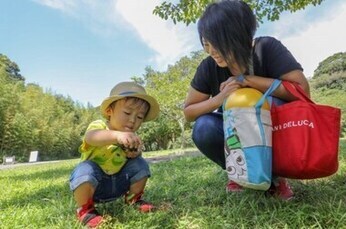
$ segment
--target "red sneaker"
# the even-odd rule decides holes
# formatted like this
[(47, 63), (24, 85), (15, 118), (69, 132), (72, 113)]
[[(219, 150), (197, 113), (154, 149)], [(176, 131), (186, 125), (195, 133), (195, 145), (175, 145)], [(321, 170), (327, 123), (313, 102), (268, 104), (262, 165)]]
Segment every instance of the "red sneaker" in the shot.
[(87, 203), (82, 206), (80, 210), (77, 210), (77, 217), (80, 222), (84, 225), (90, 228), (95, 228), (99, 226), (103, 221), (103, 217), (97, 212), (94, 206), (94, 204), (92, 199), (90, 199)]
[(287, 179), (283, 178), (279, 178), (274, 181), (273, 182), (269, 190), (267, 191), (270, 195), (286, 201), (291, 200), (294, 196), (294, 194), (291, 187), (288, 182)]
[(152, 204), (142, 199), (143, 192), (140, 193), (135, 195), (131, 195), (125, 194), (125, 203), (131, 205), (137, 206), (138, 210), (141, 212), (145, 213), (152, 212), (154, 209), (155, 211), (155, 206)]
[(226, 188), (226, 192), (242, 192), (244, 190), (243, 187), (231, 180), (227, 183)]

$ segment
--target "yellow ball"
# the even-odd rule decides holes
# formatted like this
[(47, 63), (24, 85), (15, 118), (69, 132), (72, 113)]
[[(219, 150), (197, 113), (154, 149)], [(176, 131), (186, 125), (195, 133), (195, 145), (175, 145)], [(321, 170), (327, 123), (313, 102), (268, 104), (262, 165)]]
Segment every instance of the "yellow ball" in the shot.
[[(259, 101), (263, 94), (259, 91), (255, 89), (251, 88), (240, 88), (228, 96), (225, 103), (225, 110), (236, 107), (253, 107)], [(266, 110), (270, 110), (270, 106), (268, 101), (266, 99), (261, 108)]]

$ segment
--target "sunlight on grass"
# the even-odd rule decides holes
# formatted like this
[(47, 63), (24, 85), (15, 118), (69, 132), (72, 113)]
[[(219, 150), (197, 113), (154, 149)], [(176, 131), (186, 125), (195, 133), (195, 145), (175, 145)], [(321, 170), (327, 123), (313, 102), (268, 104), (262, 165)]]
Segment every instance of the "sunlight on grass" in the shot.
[[(149, 180), (145, 195), (145, 198), (157, 205), (158, 211), (147, 214), (141, 214), (131, 207), (124, 205), (122, 198), (110, 203), (100, 204), (97, 207), (102, 214), (109, 215), (104, 228), (203, 228), (345, 228), (346, 222), (346, 191), (345, 187), (346, 157), (346, 140), (340, 140), (340, 164), (339, 171), (332, 176), (326, 178), (311, 180), (290, 180), (297, 197), (291, 202), (283, 202), (273, 198), (267, 198), (262, 191), (246, 190), (240, 194), (228, 194), (224, 191), (227, 178), (225, 172), (204, 157), (183, 157), (170, 161), (151, 164), (152, 176)], [(81, 228), (75, 217), (75, 205), (69, 187), (68, 179), (71, 171), (79, 160), (73, 160), (47, 164), (21, 167), (0, 171), (0, 178), (2, 195), (0, 195), (0, 228)], [(172, 151), (158, 153), (154, 152), (145, 156), (160, 155), (170, 155)]]

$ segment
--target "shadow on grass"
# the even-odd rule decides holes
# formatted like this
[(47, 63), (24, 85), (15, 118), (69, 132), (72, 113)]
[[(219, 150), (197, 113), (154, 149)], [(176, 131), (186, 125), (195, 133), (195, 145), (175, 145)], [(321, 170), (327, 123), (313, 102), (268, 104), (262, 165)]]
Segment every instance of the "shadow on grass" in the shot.
[(29, 206), (27, 205), (40, 207), (50, 202), (59, 201), (63, 200), (67, 195), (71, 196), (68, 182), (70, 173), (72, 172), (73, 166), (61, 166), (47, 165), (34, 167), (20, 168), (7, 171), (0, 176), (0, 182), (7, 185), (4, 188), (3, 193), (7, 193), (10, 195), (1, 198), (0, 209), (8, 208), (15, 208)]
[(1, 201), (0, 209), (3, 210), (7, 208), (9, 209), (22, 208), (30, 206), (30, 208), (44, 208), (45, 205), (50, 205), (53, 203), (63, 204), (58, 202), (65, 200), (67, 196), (72, 196), (68, 186), (68, 182), (64, 183), (54, 184), (39, 188), (32, 192), (32, 190), (29, 194), (23, 193), (12, 198), (9, 198)]
[(67, 175), (65, 174), (69, 174), (72, 172), (73, 168), (56, 168), (52, 167), (44, 170), (38, 170), (35, 172), (26, 173), (24, 169), (21, 169), (24, 171), (18, 171), (18, 172), (14, 170), (8, 176), (7, 174), (5, 178), (0, 178), (0, 180), (3, 179), (8, 179), (14, 182), (21, 181), (30, 181), (45, 180), (56, 179), (62, 177)]

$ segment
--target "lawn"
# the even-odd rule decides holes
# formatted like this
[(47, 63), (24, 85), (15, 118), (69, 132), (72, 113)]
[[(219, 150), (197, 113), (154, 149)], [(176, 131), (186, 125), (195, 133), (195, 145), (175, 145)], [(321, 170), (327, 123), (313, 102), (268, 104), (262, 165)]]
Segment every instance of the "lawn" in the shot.
[[(340, 164), (338, 172), (334, 175), (323, 179), (307, 180), (290, 180), (296, 195), (294, 200), (285, 202), (266, 196), (261, 191), (247, 190), (239, 194), (230, 194), (225, 192), (226, 173), (204, 157), (180, 157), (174, 160), (151, 164), (152, 176), (149, 180), (145, 197), (157, 205), (158, 211), (147, 214), (141, 214), (131, 207), (123, 204), (123, 199), (105, 204), (98, 205), (99, 212), (108, 215), (108, 220), (103, 228), (221, 228), (346, 228), (346, 140), (341, 140), (340, 145)], [(19, 167), (12, 169), (0, 171), (0, 228), (81, 228), (75, 217), (75, 205), (68, 186), (68, 176), (79, 160), (71, 160), (54, 163)]]

